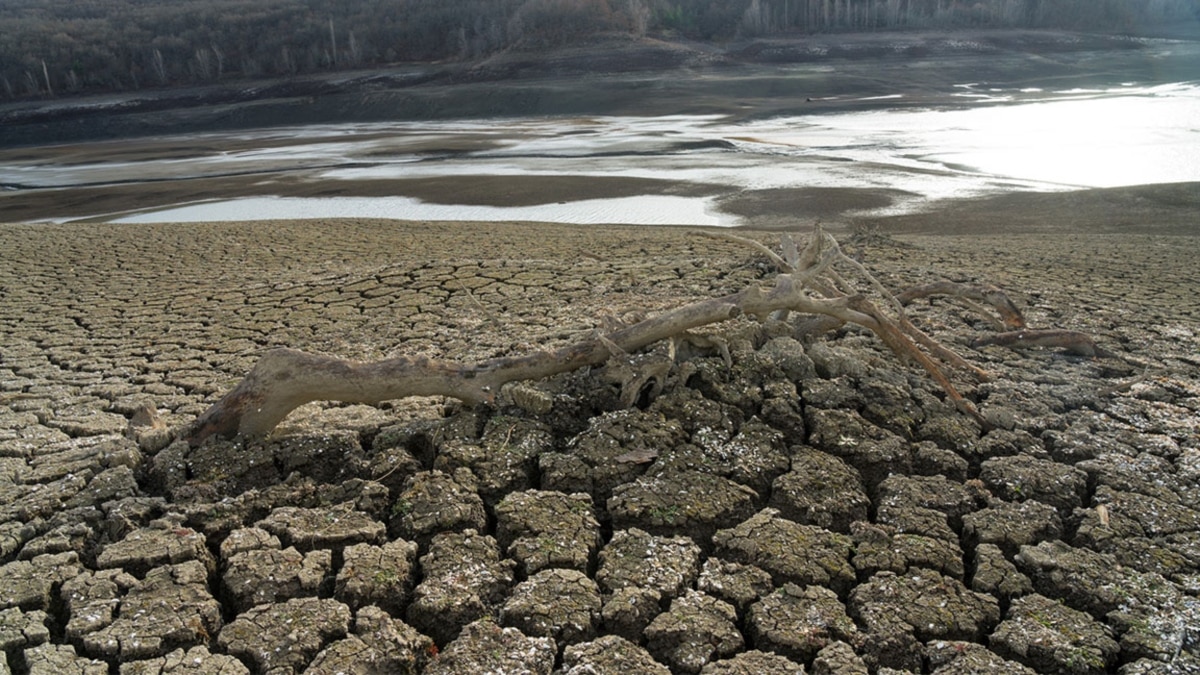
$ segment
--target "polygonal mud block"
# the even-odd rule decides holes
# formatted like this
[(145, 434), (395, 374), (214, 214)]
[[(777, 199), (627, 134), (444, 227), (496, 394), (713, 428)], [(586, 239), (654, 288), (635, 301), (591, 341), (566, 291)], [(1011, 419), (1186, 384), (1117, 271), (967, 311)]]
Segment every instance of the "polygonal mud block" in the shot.
[(84, 571), (75, 552), (62, 553), (37, 556), (31, 560), (22, 560), (10, 562), (0, 567), (0, 609), (16, 607), (26, 610), (40, 609), (50, 610), (55, 589), (64, 582)]
[(615, 635), (606, 635), (590, 642), (567, 646), (564, 651), (563, 660), (563, 675), (596, 675), (603, 674), (671, 675), (670, 669), (655, 660), (647, 650), (633, 642)]
[(458, 637), (441, 650), (437, 659), (431, 662), (425, 671), (425, 675), (460, 675), (466, 673), (498, 673), (502, 672), (525, 673), (532, 675), (549, 675), (553, 669), (557, 651), (554, 640), (543, 637), (527, 637), (515, 628), (502, 628), (489, 619), (481, 619), (464, 627)]
[(309, 675), (336, 675), (340, 673), (358, 673), (364, 675), (411, 675), (420, 672), (436, 653), (432, 640), (401, 621), (392, 618), (380, 608), (372, 606), (362, 608), (356, 613), (353, 634), (332, 643), (322, 650), (304, 672)]
[(1015, 555), (1021, 546), (1035, 544), (1041, 541), (1058, 539), (1062, 537), (1063, 526), (1058, 512), (1054, 507), (1032, 500), (1015, 503), (996, 500), (990, 507), (964, 516), (963, 538), (968, 546), (976, 546), (982, 543), (997, 545), (1006, 555)]
[(1200, 510), (1193, 508), (1175, 499), (1166, 500), (1135, 492), (1126, 492), (1114, 490), (1108, 486), (1102, 485), (1097, 489), (1093, 498), (1096, 503), (1104, 506), (1110, 513), (1136, 522), (1148, 537), (1158, 537), (1186, 533), (1200, 532)]
[(433, 538), (428, 554), (420, 558), (422, 581), (413, 592), (413, 599), (406, 611), (406, 621), (444, 646), (455, 638), (463, 626), (496, 611), (504, 599), (513, 581), (514, 560), (502, 559), (494, 537), (478, 534), (474, 529), (460, 533), (442, 533)]
[(879, 484), (893, 474), (904, 474), (911, 471), (913, 461), (911, 443), (892, 432), (868, 421), (854, 410), (805, 407), (805, 424), (809, 432), (808, 443), (814, 447), (843, 459), (846, 463), (858, 470), (868, 494), (873, 494)]
[(215, 561), (206, 544), (206, 537), (201, 533), (182, 525), (177, 518), (164, 518), (153, 522), (150, 526), (130, 532), (121, 540), (105, 546), (96, 559), (96, 565), (101, 569), (120, 568), (139, 577), (152, 568), (168, 564), (177, 564), (192, 560), (199, 561), (207, 570), (215, 570)]
[(700, 670), (700, 675), (760, 675), (768, 673), (772, 675), (805, 675), (804, 666), (778, 654), (755, 649), (737, 654), (730, 658), (718, 660), (707, 664)]
[(793, 584), (786, 584), (750, 607), (746, 619), (747, 632), (756, 648), (779, 653), (800, 662), (809, 662), (822, 648), (839, 641), (853, 644), (861, 642), (859, 631), (847, 614), (846, 609), (835, 593), (819, 586), (800, 587)]
[(149, 572), (121, 598), (115, 619), (111, 624), (81, 636), (83, 647), (90, 655), (131, 660), (162, 656), (176, 648), (207, 644), (222, 625), (221, 606), (208, 590), (208, 569), (198, 561), (193, 561), (156, 568)]
[(853, 564), (860, 577), (869, 577), (880, 571), (890, 571), (901, 574), (914, 567), (920, 567), (934, 570), (961, 581), (964, 575), (963, 552), (956, 540), (936, 538), (915, 534), (896, 532), (896, 528), (859, 521), (851, 525), (851, 535), (855, 543)]
[(607, 593), (628, 587), (648, 588), (656, 591), (666, 598), (676, 597), (692, 586), (698, 576), (701, 550), (687, 537), (659, 537), (635, 528), (615, 532), (609, 543), (601, 550), (596, 580)]
[(837, 641), (831, 643), (820, 649), (812, 663), (811, 675), (868, 675), (869, 670), (864, 660), (857, 654), (852, 646), (844, 642)]
[(1114, 663), (1121, 648), (1112, 636), (1112, 630), (1087, 614), (1067, 607), (1061, 603), (1036, 593), (1013, 600), (1006, 617), (991, 634), (989, 641), (991, 648), (1001, 655), (1023, 663), (1042, 672), (1064, 672), (1088, 674), (1105, 673)]
[(48, 614), (43, 610), (33, 610), (26, 612), (16, 607), (0, 610), (0, 653), (13, 652), (18, 649), (22, 649), (43, 644), (50, 640), (50, 633), (47, 624)]
[(1113, 556), (1071, 546), (1057, 541), (1022, 547), (1014, 559), (1018, 569), (1030, 577), (1036, 590), (1043, 595), (1060, 600), (1068, 606), (1097, 617), (1103, 616), (1120, 636), (1121, 656), (1133, 660), (1144, 657), (1165, 660), (1185, 649), (1191, 634), (1174, 628), (1183, 625), (1200, 625), (1200, 604), (1160, 575), (1121, 567)]
[(97, 571), (87, 570), (64, 583), (60, 591), (61, 602), (66, 610), (68, 619), (64, 632), (69, 639), (75, 639), (110, 625), (114, 621), (121, 597), (139, 582), (136, 578), (119, 569)]
[(343, 604), (332, 599), (300, 598), (289, 600), (283, 603), (260, 605), (242, 614), (222, 629), (217, 637), (217, 643), (225, 651), (251, 664), (261, 672), (277, 668), (290, 668), (296, 672), (303, 671), (326, 644), (346, 636), (351, 620), (351, 610)]
[(788, 470), (790, 459), (784, 434), (755, 417), (739, 425), (732, 437), (726, 437), (724, 430), (716, 430), (706, 427), (698, 429), (692, 434), (692, 442), (679, 444), (661, 449), (655, 462), (647, 468), (651, 475), (663, 475), (693, 471), (697, 471), (723, 477), (753, 490), (756, 495), (768, 495), (773, 480)]
[(778, 585), (789, 582), (805, 585), (815, 584), (829, 587), (839, 592), (845, 592), (855, 580), (855, 572), (849, 561), (853, 545), (851, 537), (813, 526), (800, 524), (780, 517), (775, 509), (767, 508), (733, 528), (718, 531), (714, 537), (717, 555), (728, 560), (757, 566), (771, 574), (773, 581)]
[[(286, 435), (269, 445), (281, 474), (285, 478), (295, 472), (322, 483), (334, 483), (353, 478), (367, 477), (367, 462), (360, 441), (360, 433), (355, 430), (340, 429), (334, 430), (318, 427), (312, 430), (293, 435)], [(346, 413), (340, 410), (339, 421), (345, 422)]]
[(186, 650), (179, 648), (164, 656), (153, 659), (128, 662), (120, 664), (120, 675), (251, 675), (251, 671), (235, 657), (225, 654), (213, 654), (205, 646), (195, 646)]
[(945, 514), (952, 529), (957, 530), (961, 527), (962, 517), (982, 507), (984, 496), (981, 491), (966, 484), (949, 480), (942, 476), (915, 476), (893, 475), (881, 482), (878, 488), (877, 499), (877, 508), (899, 509), (920, 508), (932, 509)]
[(598, 586), (581, 571), (566, 569), (548, 569), (537, 573), (515, 587), (500, 613), (500, 624), (520, 629), (526, 635), (552, 638), (561, 646), (589, 640), (595, 637), (600, 622), (601, 598)]
[(790, 471), (776, 479), (772, 487), (769, 505), (778, 510), (781, 516), (802, 524), (812, 525), (838, 532), (848, 532), (850, 523), (859, 520), (866, 520), (870, 503), (858, 471), (833, 455), (807, 447), (801, 446), (794, 449)]
[(749, 606), (760, 598), (772, 592), (774, 588), (770, 574), (756, 566), (724, 561), (717, 558), (708, 558), (704, 563), (697, 584), (697, 589), (732, 604), (741, 616)]
[(1088, 474), (1078, 468), (1045, 459), (1029, 456), (1019, 455), (986, 460), (981, 465), (979, 478), (993, 494), (1004, 500), (1018, 502), (1032, 499), (1057, 508), (1063, 518), (1069, 517), (1073, 510), (1081, 506), (1087, 492)]
[(230, 532), (220, 544), (219, 552), (222, 564), (226, 564), (234, 555), (248, 551), (264, 549), (280, 549), (283, 545), (278, 537), (261, 528), (255, 527), (239, 528)]
[(528, 576), (548, 567), (563, 567), (584, 571), (588, 569), (601, 544), (600, 525), (594, 514), (590, 496), (582, 493), (567, 494), (553, 491), (530, 490), (507, 495), (496, 507), (497, 535), (500, 545), (519, 563), (522, 573)]
[(717, 659), (730, 656), (744, 648), (745, 640), (736, 627), (737, 616), (733, 605), (691, 589), (684, 595), (672, 601), (670, 608), (656, 617), (645, 630), (647, 648), (659, 660), (668, 664), (678, 672), (697, 673), (707, 664)]
[(452, 474), (437, 471), (419, 472), (406, 481), (403, 491), (397, 496), (392, 508), (389, 527), (392, 534), (425, 545), (439, 532), (471, 530), (482, 531), (486, 529), (487, 518), (483, 502), (477, 491), (477, 481), (470, 470), (461, 467)]
[(30, 675), (109, 675), (109, 667), (106, 662), (79, 656), (72, 645), (44, 644), (24, 650), (25, 671)]
[[(953, 481), (962, 482), (968, 480), (969, 465), (968, 461), (955, 451), (947, 449), (931, 441), (922, 441), (913, 446), (913, 472), (922, 475), (941, 475)], [(978, 428), (971, 426), (972, 431), (970, 442), (977, 441)], [(955, 412), (949, 413), (957, 418), (965, 418)], [(967, 444), (966, 443), (950, 446), (957, 448)], [(972, 421), (968, 421), (963, 424), (972, 425)]]
[(887, 527), (900, 534), (909, 534), (958, 543), (959, 537), (949, 525), (949, 520), (944, 512), (928, 508), (901, 504), (879, 506), (876, 515), (876, 524)]
[(362, 512), (354, 510), (350, 504), (343, 503), (334, 506), (318, 508), (278, 507), (255, 525), (278, 536), (284, 545), (293, 546), (302, 551), (326, 548), (337, 548), (358, 543), (381, 543), (387, 539), (386, 526)]
[(632, 586), (627, 586), (616, 590), (605, 599), (601, 612), (604, 627), (606, 632), (617, 635), (631, 641), (641, 642), (646, 627), (661, 611), (662, 594), (657, 590)]
[(336, 578), (334, 596), (354, 608), (376, 605), (399, 614), (407, 604), (413, 586), (416, 567), (417, 544), (397, 539), (380, 547), (360, 543), (343, 550), (344, 563)]
[(449, 473), (459, 468), (469, 468), (478, 478), (478, 492), (490, 507), (510, 493), (535, 487), (537, 457), (553, 450), (555, 442), (552, 430), (545, 424), (529, 419), (498, 415), (488, 420), (482, 436), (477, 442), (453, 440), (443, 443), (434, 464), (434, 468)]
[(909, 633), (919, 641), (938, 639), (977, 641), (1000, 620), (999, 604), (994, 598), (969, 590), (958, 581), (929, 570), (917, 569), (902, 575), (882, 571), (852, 590), (848, 605), (849, 613), (869, 633), (883, 635), (895, 633)]
[(662, 475), (644, 476), (615, 488), (606, 505), (615, 529), (637, 528), (651, 533), (665, 536), (680, 535), (688, 537), (693, 541), (708, 544), (713, 534), (719, 529), (733, 526), (755, 513), (758, 496), (751, 488), (723, 477), (699, 471), (685, 470)]
[(974, 569), (970, 577), (972, 590), (994, 596), (1004, 601), (1027, 594), (1033, 591), (1032, 581), (1019, 571), (997, 546), (990, 544), (981, 544), (975, 548)]
[(928, 642), (925, 648), (925, 654), (934, 675), (1037, 675), (1035, 671), (1019, 663), (1005, 659), (982, 645), (970, 642), (937, 640)]
[(570, 440), (567, 451), (544, 453), (539, 458), (542, 488), (570, 493), (585, 492), (591, 495), (596, 504), (605, 504), (613, 488), (636, 478), (646, 471), (646, 463), (628, 459), (647, 452), (653, 456), (665, 454), (669, 449), (686, 442), (686, 435), (679, 423), (652, 412), (629, 408), (590, 418), (588, 428)]
[(236, 612), (240, 613), (257, 605), (284, 601), (290, 598), (317, 595), (322, 583), (332, 572), (332, 556), (330, 550), (317, 550), (302, 554), (293, 547), (282, 549), (263, 549), (247, 551), (234, 555), (226, 561), (222, 577), (223, 587)]

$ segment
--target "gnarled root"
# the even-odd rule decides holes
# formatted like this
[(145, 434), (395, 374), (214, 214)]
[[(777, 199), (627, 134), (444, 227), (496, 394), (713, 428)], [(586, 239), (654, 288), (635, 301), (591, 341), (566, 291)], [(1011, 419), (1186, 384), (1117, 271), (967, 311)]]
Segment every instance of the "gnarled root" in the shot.
[(971, 309), (990, 319), (977, 303), (991, 306), (998, 314), (1003, 326), (1011, 330), (1024, 328), (1026, 324), (1022, 313), (1000, 288), (990, 284), (970, 285), (947, 281), (943, 281), (912, 287), (894, 296), (904, 306), (917, 299), (938, 295), (945, 295), (963, 299), (970, 302)]
[(1116, 355), (1101, 348), (1086, 334), (1076, 331), (1057, 329), (1026, 329), (1006, 332), (982, 337), (971, 342), (972, 348), (990, 345), (996, 345), (1015, 349), (1035, 347), (1058, 347), (1077, 355), (1091, 357), (1115, 357)]
[[(690, 329), (746, 315), (762, 318), (788, 312), (821, 316), (839, 324), (854, 323), (873, 331), (895, 354), (917, 361), (959, 407), (986, 427), (980, 414), (956, 389), (935, 358), (961, 367), (966, 362), (912, 327), (889, 294), (884, 299), (900, 316), (893, 319), (863, 296), (845, 292), (849, 285), (832, 267), (840, 261), (867, 280), (871, 288), (880, 293), (881, 286), (861, 266), (844, 255), (833, 238), (818, 228), (801, 251), (785, 238), (785, 255), (773, 259), (785, 270), (775, 278), (774, 286), (766, 290), (755, 284), (735, 294), (691, 303), (624, 327), (609, 330), (555, 350), (468, 363), (401, 357), (366, 364), (289, 349), (277, 349), (266, 353), (242, 381), (198, 418), (185, 435), (193, 446), (213, 435), (262, 435), (270, 432), (291, 410), (310, 401), (325, 400), (370, 404), (412, 396), (444, 395), (470, 403), (490, 402), (505, 383), (538, 379), (617, 359), (664, 339), (682, 336)], [(648, 383), (656, 385), (663, 377), (656, 371), (641, 379), (633, 378), (626, 398), (633, 397)], [(914, 337), (932, 351), (932, 357), (919, 347)]]

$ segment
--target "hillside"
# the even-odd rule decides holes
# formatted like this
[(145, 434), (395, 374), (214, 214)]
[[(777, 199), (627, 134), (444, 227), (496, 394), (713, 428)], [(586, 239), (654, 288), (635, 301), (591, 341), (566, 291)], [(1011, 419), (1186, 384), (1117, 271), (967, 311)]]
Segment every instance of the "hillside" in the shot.
[[(542, 115), (639, 115), (676, 114), (767, 115), (871, 104), (864, 97), (890, 94), (898, 83), (881, 77), (869, 63), (903, 61), (931, 66), (904, 72), (910, 95), (922, 90), (942, 101), (960, 77), (979, 78), (979, 67), (1005, 64), (1005, 76), (1027, 82), (1079, 75), (1074, 61), (1096, 53), (1137, 52), (1160, 43), (1160, 39), (1061, 31), (1009, 29), (920, 31), (775, 35), (716, 43), (678, 38), (608, 36), (573, 45), (535, 51), (509, 50), (471, 61), (396, 65), (377, 68), (116, 92), (86, 96), (46, 98), (0, 104), (0, 148), (159, 134), (325, 123)], [(908, 96), (905, 105), (930, 104), (928, 96)], [(1195, 74), (1183, 71), (1171, 76), (1185, 81)], [(1154, 77), (1167, 77), (1158, 65)]]
[(407, 2), (299, 0), (8, 0), (0, 5), (0, 100), (14, 101), (284, 78), (418, 64), (475, 63), (501, 54), (520, 53), (530, 58), (562, 47), (621, 38), (635, 41), (648, 36), (721, 45), (760, 37), (905, 30), (1049, 29), (1146, 35), (1200, 17), (1200, 0), (979, 0), (969, 3), (946, 0), (526, 0), (411, 0)]

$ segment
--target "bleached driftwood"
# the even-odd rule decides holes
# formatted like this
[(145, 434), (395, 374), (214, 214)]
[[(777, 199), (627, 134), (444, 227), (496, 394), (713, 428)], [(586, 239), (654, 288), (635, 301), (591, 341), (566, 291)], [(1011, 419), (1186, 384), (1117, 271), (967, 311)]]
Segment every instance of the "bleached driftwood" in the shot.
[(1117, 355), (1100, 348), (1090, 336), (1077, 331), (1058, 329), (1026, 329), (1005, 332), (976, 339), (970, 344), (974, 348), (990, 345), (1001, 346), (1016, 349), (1035, 347), (1058, 347), (1077, 355), (1091, 357), (1117, 357)]
[(946, 281), (941, 281), (910, 288), (896, 295), (896, 299), (904, 306), (917, 299), (937, 295), (948, 295), (970, 303), (969, 307), (987, 318), (992, 319), (977, 303), (990, 305), (999, 314), (1000, 326), (1012, 330), (1018, 330), (1026, 327), (1025, 320), (1021, 312), (1002, 290), (991, 284), (972, 285)]
[[(904, 315), (900, 305), (859, 263), (844, 255), (834, 238), (818, 228), (801, 249), (785, 236), (783, 257), (755, 241), (723, 235), (765, 251), (782, 271), (768, 289), (755, 284), (728, 296), (695, 302), (604, 333), (599, 333), (559, 349), (469, 363), (463, 363), (405, 356), (365, 364), (291, 349), (267, 351), (239, 384), (201, 415), (187, 432), (188, 441), (195, 446), (214, 434), (255, 436), (269, 433), (287, 414), (304, 403), (322, 400), (372, 404), (405, 397), (439, 395), (474, 403), (492, 402), (504, 383), (537, 379), (607, 362), (615, 354), (633, 352), (665, 339), (683, 335), (688, 330), (746, 315), (760, 318), (789, 313), (828, 317), (827, 325), (856, 324), (870, 330), (898, 356), (915, 360), (937, 382), (960, 410), (987, 426), (973, 405), (961, 396), (942, 367), (943, 363), (966, 369), (979, 379), (987, 375), (915, 328)], [(867, 283), (890, 308), (890, 313), (860, 293), (834, 267), (840, 263)]]

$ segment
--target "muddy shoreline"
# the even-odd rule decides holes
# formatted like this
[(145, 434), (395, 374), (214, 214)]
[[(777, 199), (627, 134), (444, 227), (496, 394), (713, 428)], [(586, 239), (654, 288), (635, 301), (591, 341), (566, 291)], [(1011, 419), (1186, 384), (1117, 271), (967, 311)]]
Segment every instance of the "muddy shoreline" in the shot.
[[(331, 672), (367, 662), (386, 672), (450, 673), (502, 668), (611, 670), (634, 662), (640, 672), (776, 672), (833, 667), (936, 673), (1180, 673), (1200, 669), (1200, 514), (1197, 502), (1200, 313), (1193, 237), (1161, 236), (1152, 227), (1115, 236), (1066, 225), (1052, 232), (992, 229), (986, 234), (840, 234), (889, 289), (937, 280), (996, 283), (1007, 291), (1033, 326), (1083, 330), (1123, 359), (1088, 359), (1048, 350), (970, 349), (971, 340), (994, 329), (968, 307), (939, 299), (909, 309), (919, 326), (997, 376), (991, 383), (955, 380), (997, 428), (986, 433), (947, 404), (917, 368), (899, 363), (870, 335), (850, 329), (803, 342), (738, 321), (723, 329), (732, 361), (702, 350), (670, 372), (664, 391), (631, 410), (615, 410), (613, 385), (599, 372), (536, 383), (517, 406), (476, 411), (421, 398), (373, 407), (314, 404), (297, 411), (268, 442), (215, 441), (193, 450), (170, 442), (170, 429), (189, 422), (242, 375), (265, 348), (287, 346), (362, 359), (418, 354), (469, 361), (562, 344), (632, 310), (654, 310), (764, 282), (771, 268), (756, 252), (673, 228), (343, 221), (166, 225), (0, 225), (0, 336), (0, 626), (8, 667), (155, 672), (183, 659), (203, 672)], [(777, 233), (746, 231), (771, 244)]]

